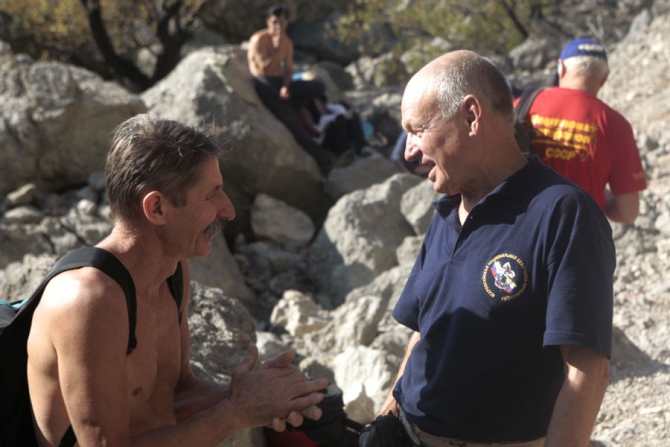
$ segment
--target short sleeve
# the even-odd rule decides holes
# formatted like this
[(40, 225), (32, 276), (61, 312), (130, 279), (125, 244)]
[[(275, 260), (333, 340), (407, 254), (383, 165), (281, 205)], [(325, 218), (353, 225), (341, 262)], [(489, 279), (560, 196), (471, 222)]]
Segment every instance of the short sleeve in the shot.
[(615, 156), (608, 181), (613, 195), (622, 195), (644, 190), (647, 186), (645, 173), (643, 169), (639, 151), (636, 144), (631, 126), (622, 116), (617, 115), (614, 123), (608, 127), (608, 132), (612, 132), (608, 142), (616, 147)]
[(547, 304), (546, 327), (544, 342), (544, 347), (557, 347), (563, 345), (587, 347), (597, 350), (610, 358), (612, 349), (613, 280), (616, 258), (610, 227), (604, 217), (595, 215), (596, 210), (586, 215), (576, 216), (575, 230), (564, 236), (558, 235), (553, 248), (549, 264), (549, 277)]

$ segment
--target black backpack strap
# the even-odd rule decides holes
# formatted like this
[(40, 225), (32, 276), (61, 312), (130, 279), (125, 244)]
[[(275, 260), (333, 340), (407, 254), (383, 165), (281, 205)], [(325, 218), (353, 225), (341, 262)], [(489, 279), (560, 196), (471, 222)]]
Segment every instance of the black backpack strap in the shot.
[(181, 262), (179, 262), (176, 269), (175, 273), (167, 280), (170, 291), (174, 298), (177, 306), (179, 322), (181, 324), (182, 315), (182, 311), (181, 307), (183, 299), (184, 283), (183, 274), (183, 270)]
[(70, 253), (62, 258), (54, 267), (48, 276), (49, 279), (58, 274), (68, 270), (85, 267), (93, 267), (103, 272), (117, 282), (122, 289), (126, 299), (129, 322), (129, 333), (127, 353), (129, 355), (137, 347), (137, 340), (135, 335), (136, 321), (136, 293), (134, 283), (130, 274), (123, 264), (112, 254), (106, 250), (95, 247), (84, 247)]
[(523, 123), (526, 119), (535, 98), (544, 88), (531, 88), (524, 90), (516, 107), (515, 108), (516, 115), (515, 120), (519, 123)]

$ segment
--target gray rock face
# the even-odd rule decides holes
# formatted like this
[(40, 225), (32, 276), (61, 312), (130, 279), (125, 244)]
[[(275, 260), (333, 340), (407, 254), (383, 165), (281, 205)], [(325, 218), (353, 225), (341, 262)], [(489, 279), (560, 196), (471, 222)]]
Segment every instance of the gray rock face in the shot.
[(17, 61), (4, 43), (0, 43), (4, 47), (0, 51), (0, 196), (24, 184), (31, 182), (44, 189), (61, 189), (85, 183), (90, 173), (102, 168), (109, 145), (109, 135), (114, 128), (126, 119), (145, 110), (145, 106), (139, 97), (129, 93), (117, 84), (103, 81), (100, 77), (83, 69), (56, 62)]
[(6, 268), (0, 271), (0, 299), (9, 303), (20, 301), (28, 298), (39, 285), (56, 261), (57, 256), (44, 254), (39, 256), (31, 254), (26, 254), (24, 258), (19, 262), (13, 262), (6, 266)]
[(238, 228), (249, 220), (249, 204), (258, 193), (266, 193), (310, 215), (314, 215), (319, 208), (323, 191), (322, 178), (315, 161), (297, 144), (289, 131), (263, 105), (253, 89), (245, 60), (235, 48), (217, 50), (209, 48), (191, 53), (178, 65), (168, 77), (142, 95), (151, 114), (191, 124), (211, 123), (219, 126), (219, 140), (222, 147), (228, 152), (221, 167), (226, 190), (236, 207), (237, 217), (231, 224), (230, 229)]

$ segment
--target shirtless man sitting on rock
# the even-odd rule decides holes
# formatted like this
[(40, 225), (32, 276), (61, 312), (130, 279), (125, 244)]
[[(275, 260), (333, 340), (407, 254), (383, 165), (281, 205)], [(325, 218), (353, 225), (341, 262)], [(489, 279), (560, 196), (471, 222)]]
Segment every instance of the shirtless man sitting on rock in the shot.
[(290, 99), (295, 109), (302, 107), (313, 99), (325, 95), (325, 84), (319, 80), (307, 81), (293, 81), (293, 43), (286, 33), (289, 22), (289, 9), (284, 5), (277, 5), (269, 8), (266, 20), (267, 28), (258, 31), (250, 38), (248, 54), (249, 70), (254, 77), (268, 84), (277, 91), (280, 98), (285, 99)]
[(254, 33), (250, 39), (247, 55), (249, 70), (253, 78), (253, 84), (257, 94), (265, 106), (287, 127), (304, 150), (315, 159), (322, 173), (326, 176), (332, 167), (345, 164), (328, 151), (314, 142), (296, 114), (315, 98), (324, 96), (326, 91), (324, 82), (317, 80), (301, 80), (293, 81), (293, 43), (286, 33), (289, 22), (289, 9), (284, 5), (276, 5), (269, 8), (266, 18), (267, 27)]

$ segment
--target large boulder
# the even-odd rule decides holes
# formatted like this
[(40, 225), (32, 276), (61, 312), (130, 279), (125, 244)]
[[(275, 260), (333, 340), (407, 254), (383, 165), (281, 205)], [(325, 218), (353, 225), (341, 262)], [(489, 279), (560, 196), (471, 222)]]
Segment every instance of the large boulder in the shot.
[(317, 298), (324, 307), (335, 307), (341, 303), (348, 292), (355, 288), (369, 283), (377, 276), (397, 264), (395, 250), (401, 244), (405, 237), (415, 233), (400, 212), (400, 201), (403, 193), (423, 180), (419, 177), (411, 174), (398, 173), (391, 177), (384, 182), (363, 190), (355, 191), (342, 197), (330, 210), (324, 225), (309, 251), (309, 276), (321, 292)]
[(90, 173), (102, 169), (109, 146), (109, 135), (115, 127), (128, 118), (145, 110), (145, 106), (139, 97), (128, 92), (114, 82), (106, 82), (97, 75), (84, 69), (58, 62), (35, 62), (23, 55), (13, 56), (8, 44), (0, 41), (0, 197), (18, 187), (30, 182), (43, 189), (58, 190), (86, 183)]
[(236, 208), (238, 217), (228, 226), (228, 234), (233, 234), (249, 223), (249, 210), (253, 197), (260, 193), (270, 194), (274, 197), (313, 216), (320, 213), (323, 191), (323, 184), (320, 172), (315, 161), (298, 145), (290, 132), (264, 107), (253, 88), (246, 64), (237, 47), (216, 49), (210, 48), (197, 51), (186, 56), (170, 75), (142, 95), (152, 115), (176, 120), (193, 125), (209, 123), (219, 126), (221, 144), (228, 152), (222, 165), (225, 188)]

